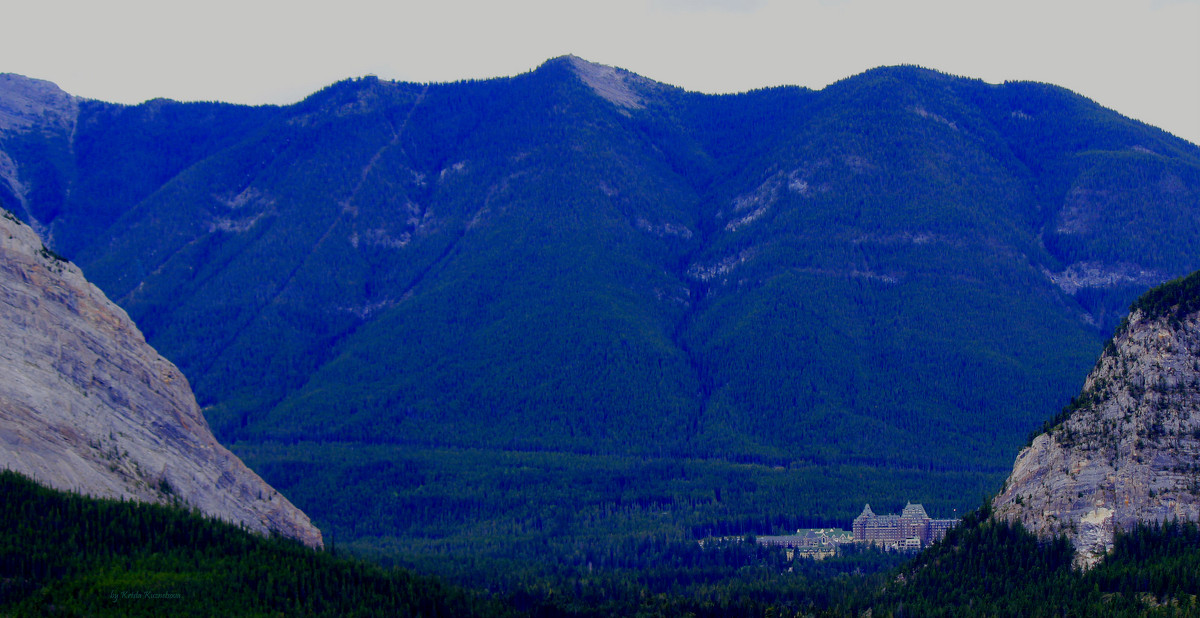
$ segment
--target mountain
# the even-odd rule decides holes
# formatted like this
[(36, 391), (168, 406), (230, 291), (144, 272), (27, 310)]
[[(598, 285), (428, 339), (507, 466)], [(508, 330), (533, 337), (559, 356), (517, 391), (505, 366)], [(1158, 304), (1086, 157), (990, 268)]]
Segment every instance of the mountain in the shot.
[(1081, 565), (1092, 566), (1113, 547), (1115, 532), (1130, 530), (1139, 523), (1164, 523), (1168, 521), (1200, 521), (1200, 271), (1151, 290), (1133, 304), (1128, 320), (1122, 325), (1086, 380), (1082, 392), (1047, 431), (1037, 436), (1019, 455), (1002, 492), (993, 502), (996, 518), (1017, 522), (1041, 536), (1069, 535)]
[[(75, 261), (189, 378), (214, 432), (320, 522), (335, 522), (344, 538), (455, 541), (472, 550), (482, 544), (465, 536), (486, 517), (515, 511), (510, 468), (537, 481), (530, 494), (563, 500), (554, 514), (536, 506), (513, 528), (535, 534), (620, 526), (650, 513), (671, 512), (672, 534), (853, 516), (865, 501), (889, 509), (917, 500), (938, 513), (970, 508), (1006, 475), (1025, 434), (1072, 396), (1127, 307), (1145, 288), (1200, 268), (1200, 148), (1058, 87), (1032, 83), (989, 84), (908, 66), (876, 68), (816, 91), (789, 87), (718, 96), (688, 92), (620, 70), (565, 56), (516, 77), (444, 84), (408, 84), (369, 78), (341, 81), (294, 105), (254, 107), (156, 100), (132, 107), (82, 100), (9, 76), (0, 109), (33, 109), (0, 130), (5, 173), (0, 201), (43, 233), (49, 248)], [(585, 509), (574, 509), (575, 489), (596, 500)]]
[(185, 504), (202, 512), (263, 533), (276, 532), (319, 548), (323, 537), (306, 516), (215, 440), (193, 397), (186, 378), (169, 362), (152, 349), (125, 313), (85, 280), (80, 270), (43, 245), (34, 232), (5, 210), (0, 221), (0, 335), (5, 341), (0, 358), (0, 467), (25, 474), (53, 487), (101, 497)]

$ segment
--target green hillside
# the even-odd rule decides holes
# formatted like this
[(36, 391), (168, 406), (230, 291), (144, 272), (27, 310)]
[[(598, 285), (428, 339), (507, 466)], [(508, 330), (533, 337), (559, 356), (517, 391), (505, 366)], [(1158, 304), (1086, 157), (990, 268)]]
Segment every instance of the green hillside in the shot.
[(829, 615), (856, 616), (869, 606), (874, 616), (1186, 616), (1200, 615), (1200, 530), (1195, 522), (1169, 522), (1118, 533), (1112, 552), (1086, 573), (1072, 568), (1073, 548), (1065, 536), (1043, 542), (1020, 526), (989, 520), (986, 507), (965, 517), (963, 527), (949, 532), (946, 539), (889, 576), (888, 581), (873, 595), (865, 594), (846, 600)]
[(93, 499), (47, 489), (14, 472), (0, 472), (0, 615), (110, 616), (256, 616), (281, 615), (334, 616), (487, 616), (515, 614), (505, 607), (430, 579), (307, 548), (291, 540), (263, 537), (240, 528), (174, 507)]
[(1145, 293), (1136, 300), (1131, 307), (1131, 312), (1140, 310), (1144, 312), (1147, 319), (1153, 319), (1163, 316), (1168, 316), (1176, 320), (1181, 319), (1187, 315), (1200, 309), (1200, 270), (1186, 276), (1172, 280)]
[[(458, 466), (515, 466), (525, 456), (538, 456), (531, 493), (562, 509), (555, 529), (569, 535), (625, 531), (623, 489), (602, 483), (586, 489), (594, 520), (575, 510), (563, 488), (620, 468), (657, 495), (646, 504), (673, 504), (663, 528), (671, 538), (752, 521), (758, 533), (808, 520), (848, 520), (867, 501), (966, 510), (1002, 479), (1026, 433), (1071, 398), (1130, 302), (1147, 287), (1200, 268), (1200, 148), (1057, 87), (1029, 83), (990, 84), (912, 67), (877, 68), (816, 91), (788, 87), (711, 97), (627, 76), (631, 105), (604, 99), (580, 78), (581, 64), (564, 57), (513, 78), (428, 85), (361, 79), (339, 82), (290, 107), (261, 107), (157, 101), (130, 107), (85, 101), (73, 132), (33, 131), (0, 134), (0, 148), (16, 162), (24, 191), (0, 181), (3, 204), (47, 232), (47, 245), (75, 261), (188, 376), (216, 434), (327, 529), (360, 546), (387, 545), (405, 559), (455, 562), (474, 526), (526, 525), (542, 515), (498, 515), (511, 495), (451, 509), (456, 527), (444, 527), (413, 487), (393, 487), (396, 518), (358, 527), (366, 490), (398, 482), (390, 471), (420, 461), (430, 493), (452, 495), (488, 476)], [(728, 496), (735, 481), (742, 498), (714, 509), (706, 496)], [(672, 473), (706, 480), (674, 494)], [(760, 504), (772, 504), (769, 517), (753, 519)]]
[(45, 488), (13, 472), (0, 471), (0, 613), (6, 615), (123, 616), (520, 616), (777, 616), (782, 615), (859, 616), (869, 609), (875, 616), (991, 616), (995, 615), (1194, 616), (1200, 609), (1196, 595), (1200, 570), (1200, 534), (1195, 523), (1169, 523), (1117, 535), (1114, 551), (1086, 574), (1071, 569), (1072, 550), (1065, 538), (1043, 543), (1019, 527), (988, 520), (986, 509), (972, 513), (939, 544), (915, 557), (851, 549), (838, 559), (788, 561), (782, 551), (733, 540), (700, 548), (695, 542), (665, 543), (651, 536), (575, 547), (588, 558), (588, 566), (570, 570), (560, 564), (538, 574), (506, 571), (513, 564), (485, 553), (467, 558), (498, 570), (473, 593), (431, 579), (307, 548), (292, 541), (264, 537), (180, 508), (88, 498)]

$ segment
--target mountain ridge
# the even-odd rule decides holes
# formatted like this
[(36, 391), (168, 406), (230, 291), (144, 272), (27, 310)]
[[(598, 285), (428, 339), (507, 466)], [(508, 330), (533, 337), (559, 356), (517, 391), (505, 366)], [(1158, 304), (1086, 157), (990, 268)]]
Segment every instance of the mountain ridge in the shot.
[[(0, 139), (52, 248), (81, 264), (191, 380), (216, 435), (247, 450), (264, 443), (385, 443), (421, 448), (698, 458), (776, 466), (872, 465), (879, 480), (900, 469), (1003, 476), (1025, 433), (1074, 394), (1109, 333), (1145, 286), (1200, 268), (1191, 249), (1200, 235), (1198, 149), (1060, 88), (1032, 83), (989, 84), (912, 67), (875, 69), (815, 91), (787, 86), (733, 95), (695, 94), (589, 62), (582, 66), (621, 102), (636, 94), (641, 108), (613, 103), (582, 78), (579, 63), (565, 56), (514, 78), (412, 85), (370, 78), (340, 81), (291, 106), (260, 107), (162, 102), (135, 107), (83, 102), (76, 134), (8, 131)], [(938, 490), (880, 499), (933, 501)]]

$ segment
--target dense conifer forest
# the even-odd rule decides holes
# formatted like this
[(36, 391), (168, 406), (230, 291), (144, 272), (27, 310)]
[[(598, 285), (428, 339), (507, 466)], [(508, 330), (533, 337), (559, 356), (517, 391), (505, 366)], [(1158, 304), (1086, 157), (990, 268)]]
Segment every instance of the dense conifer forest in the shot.
[[(338, 548), (320, 552), (280, 538), (266, 538), (182, 508), (94, 499), (47, 489), (6, 470), (0, 476), (0, 615), (159, 616), (564, 616), (861, 616), (868, 608), (874, 616), (1200, 616), (1200, 530), (1194, 522), (1145, 527), (1118, 535), (1113, 553), (1085, 574), (1071, 568), (1072, 550), (1064, 538), (1041, 542), (1021, 528), (989, 520), (987, 508), (974, 511), (940, 543), (916, 557), (853, 548), (840, 558), (788, 560), (781, 549), (760, 547), (749, 537), (699, 543), (662, 544), (648, 538), (629, 541), (624, 547), (576, 548), (593, 560), (586, 569), (529, 575), (502, 586), (481, 582), (473, 592), (399, 569), (344, 556)], [(481, 555), (476, 560), (498, 571), (512, 563)]]
[(945, 539), (890, 576), (880, 592), (868, 602), (850, 602), (845, 615), (855, 615), (855, 610), (870, 604), (876, 616), (1200, 616), (1200, 529), (1195, 522), (1149, 525), (1117, 533), (1114, 550), (1095, 567), (1085, 572), (1072, 568), (1073, 549), (1064, 536), (1043, 542), (1021, 527), (988, 519), (989, 509), (982, 508), (970, 514), (959, 529), (952, 530)]
[(309, 549), (291, 540), (263, 537), (227, 523), (206, 518), (183, 508), (87, 498), (45, 488), (10, 471), (0, 471), (0, 615), (223, 616), (311, 615), (316, 616), (440, 616), (504, 615), (506, 611), (498, 604), (430, 578)]

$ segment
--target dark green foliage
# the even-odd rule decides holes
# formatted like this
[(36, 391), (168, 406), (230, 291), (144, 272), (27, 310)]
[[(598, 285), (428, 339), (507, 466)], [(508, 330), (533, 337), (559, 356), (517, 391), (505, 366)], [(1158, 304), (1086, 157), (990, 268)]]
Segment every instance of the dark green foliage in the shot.
[[(0, 477), (0, 613), (17, 615), (222, 616), (464, 616), (481, 615), (606, 616), (648, 612), (652, 615), (761, 616), (771, 607), (818, 608), (859, 581), (860, 574), (878, 572), (899, 564), (899, 557), (870, 552), (850, 552), (847, 556), (818, 563), (787, 560), (782, 551), (734, 542), (668, 543), (652, 536), (623, 541), (620, 548), (579, 546), (594, 562), (552, 578), (516, 581), (510, 588), (492, 586), (492, 593), (508, 601), (487, 600), (429, 578), (305, 548), (287, 540), (265, 537), (176, 508), (87, 498), (47, 489), (7, 470)], [(466, 555), (464, 561), (504, 569), (502, 561)]]
[(278, 108), (270, 106), (250, 107), (218, 103), (180, 103), (159, 99), (136, 106), (126, 106), (90, 101), (83, 102), (71, 147), (74, 156), (73, 179), (61, 213), (55, 217), (39, 217), (53, 230), (56, 248), (72, 257), (97, 241), (94, 234), (102, 234), (130, 209), (149, 197), (186, 169), (242, 140), (268, 119), (278, 115)]
[[(1073, 549), (1065, 536), (1043, 543), (1018, 525), (1013, 526), (988, 519), (991, 514), (986, 507), (967, 515), (959, 527), (950, 531), (944, 540), (909, 564), (885, 588), (884, 594), (892, 599), (896, 607), (920, 616), (955, 615), (965, 607), (978, 608), (979, 615), (1024, 615), (1025, 611), (1048, 601), (1043, 586), (1055, 577), (1070, 576)], [(1054, 607), (1046, 602), (1045, 609)]]
[(1101, 330), (1116, 320), (1136, 288), (1087, 288), (1069, 297), (1043, 276), (1079, 262), (1132, 263), (1169, 275), (1199, 266), (1189, 248), (1200, 230), (1188, 214), (1199, 182), (1196, 147), (1120, 117), (1064, 90), (1033, 84), (990, 85), (906, 66), (873, 70), (816, 92), (788, 87), (715, 97), (652, 86), (642, 109), (624, 110), (594, 95), (563, 59), (516, 78), (424, 86), (367, 79), (342, 81), (291, 107), (262, 108), (155, 101), (136, 107), (85, 104), (72, 151), (55, 136), (22, 137), (14, 156), (50, 165), (34, 215), (54, 231), (55, 247), (77, 262), (187, 374), (223, 440), (352, 440), (452, 447), (721, 458), (768, 463), (799, 461), (1000, 470), (1042, 409), (1060, 407), (1094, 358)]
[(990, 520), (986, 507), (969, 515), (947, 538), (889, 577), (885, 587), (872, 599), (858, 598), (837, 609), (836, 615), (855, 615), (866, 607), (872, 607), (874, 616), (1191, 616), (1200, 615), (1200, 530), (1195, 522), (1144, 525), (1116, 534), (1115, 549), (1094, 567), (1084, 573), (1072, 567), (1073, 550), (1067, 538), (1059, 537), (1049, 541), (1039, 540), (1021, 527)]
[(54, 251), (43, 245), (38, 252), (42, 257), (58, 262), (67, 262), (68, 260)]
[(1200, 531), (1195, 523), (1146, 526), (1116, 536), (1114, 551), (1086, 574), (1071, 569), (1072, 550), (1064, 538), (1042, 543), (1021, 528), (991, 521), (985, 508), (971, 513), (945, 540), (910, 562), (902, 555), (850, 548), (841, 558), (788, 561), (782, 552), (737, 540), (675, 541), (659, 533), (572, 541), (575, 563), (559, 562), (536, 576), (506, 569), (522, 563), (488, 553), (489, 538), (480, 536), (480, 552), (460, 555), (461, 571), (493, 569), (492, 578), (481, 584), (506, 602), (484, 600), (428, 578), (307, 549), (287, 540), (265, 537), (173, 507), (84, 498), (47, 489), (6, 470), (0, 479), (0, 612), (22, 615), (171, 615), (458, 616), (481, 615), (591, 616), (630, 615), (758, 616), (800, 615), (857, 616), (869, 608), (874, 616), (1056, 616), (1197, 615), (1200, 579)]
[(1147, 319), (1153, 319), (1161, 317), (1168, 317), (1174, 320), (1179, 320), (1192, 313), (1200, 310), (1200, 270), (1185, 276), (1168, 282), (1145, 293), (1134, 302), (1131, 308), (1131, 312), (1140, 310), (1145, 313)]
[(20, 170), (20, 181), (24, 188), (22, 199), (17, 199), (17, 187), (10, 187), (8, 182), (0, 182), (0, 205), (16, 214), (23, 220), (49, 221), (61, 215), (65, 205), (67, 192), (73, 183), (75, 172), (75, 164), (69, 146), (69, 136), (61, 126), (41, 131), (7, 132), (0, 137), (0, 148), (13, 160), (17, 162)]
[(454, 616), (507, 614), (506, 609), (430, 579), (308, 549), (286, 539), (261, 537), (237, 527), (176, 508), (87, 498), (50, 490), (12, 472), (0, 470), (0, 612), (6, 615), (223, 616), (311, 615), (316, 616)]
[(898, 511), (905, 503), (879, 499), (891, 491), (922, 501), (930, 512), (947, 516), (966, 509), (990, 489), (992, 474), (895, 470), (884, 474), (872, 466), (817, 466), (799, 462), (786, 467), (729, 463), (721, 460), (686, 460), (620, 456), (421, 449), (410, 447), (301, 443), (290, 447), (276, 444), (234, 445), (236, 453), (305, 511), (324, 532), (340, 540), (338, 544), (378, 559), (400, 561), (474, 586), (516, 589), (528, 581), (588, 578), (593, 569), (619, 568), (631, 572), (662, 567), (657, 552), (692, 546), (701, 538), (788, 533), (798, 528), (843, 527), (868, 503)]

